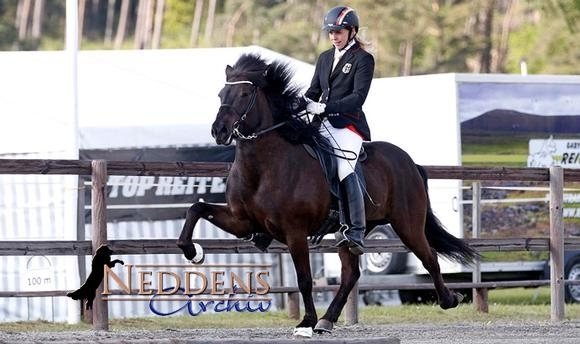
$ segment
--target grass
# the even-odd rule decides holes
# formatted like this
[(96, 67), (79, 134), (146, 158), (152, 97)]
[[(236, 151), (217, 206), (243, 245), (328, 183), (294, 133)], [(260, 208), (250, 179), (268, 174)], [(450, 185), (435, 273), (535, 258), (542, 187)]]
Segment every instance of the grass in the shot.
[[(438, 305), (431, 304), (427, 305), (369, 306), (360, 307), (359, 322), (366, 325), (406, 324), (423, 323), (446, 324), (464, 322), (494, 322), (506, 320), (512, 322), (543, 322), (550, 321), (550, 290), (547, 286), (539, 288), (521, 288), (499, 289), (489, 291), (489, 313), (483, 313), (475, 312), (473, 304), (462, 304), (455, 309), (443, 311)], [(203, 328), (235, 327), (240, 328), (263, 327), (286, 327), (291, 328), (297, 325), (297, 321), (289, 318), (285, 311), (270, 311), (263, 313), (230, 313), (206, 314), (195, 317), (182, 315), (169, 317), (159, 317), (155, 316), (140, 318), (110, 319), (110, 330), (116, 331), (141, 329), (150, 330)], [(73, 325), (43, 321), (0, 323), (0, 331), (73, 331), (92, 330), (92, 325), (84, 323)], [(580, 319), (580, 304), (567, 304), (565, 310), (567, 319)], [(319, 316), (323, 314), (324, 309), (318, 309)], [(343, 323), (345, 318), (341, 317), (338, 323)]]
[(485, 154), (462, 154), (462, 162), (463, 166), (496, 166), (516, 168), (517, 167), (527, 167), (527, 155), (515, 154), (507, 155)]
[(529, 152), (528, 146), (529, 136), (525, 135), (504, 135), (496, 133), (493, 134), (476, 132), (472, 133), (462, 133), (462, 165), (467, 166), (490, 166), (513, 167), (526, 167)]
[(523, 251), (502, 251), (498, 252), (481, 252), (482, 262), (488, 263), (489, 262), (500, 262), (523, 261), (545, 261), (549, 259), (549, 252), (539, 251), (533, 251), (529, 252)]

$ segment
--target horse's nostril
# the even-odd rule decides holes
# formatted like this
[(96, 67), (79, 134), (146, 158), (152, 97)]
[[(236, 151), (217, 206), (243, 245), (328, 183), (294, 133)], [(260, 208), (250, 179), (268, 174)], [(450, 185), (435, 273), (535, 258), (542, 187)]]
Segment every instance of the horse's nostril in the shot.
[(227, 126), (223, 125), (214, 125), (216, 126), (212, 126), (211, 133), (211, 134), (213, 138), (217, 138), (221, 136), (225, 136), (228, 135), (228, 131), (229, 133)]

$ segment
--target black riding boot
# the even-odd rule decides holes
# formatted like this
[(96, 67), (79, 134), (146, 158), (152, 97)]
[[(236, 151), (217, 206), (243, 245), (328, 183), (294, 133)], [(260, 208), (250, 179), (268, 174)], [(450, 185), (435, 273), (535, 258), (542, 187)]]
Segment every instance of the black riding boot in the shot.
[(363, 254), (363, 249), (364, 245), (363, 241), (366, 225), (366, 221), (364, 203), (364, 198), (356, 174), (354, 173), (349, 175), (341, 182), (343, 187), (342, 199), (343, 205), (343, 212), (349, 224), (334, 235), (337, 240), (337, 245), (343, 245), (348, 242), (350, 252), (359, 255)]

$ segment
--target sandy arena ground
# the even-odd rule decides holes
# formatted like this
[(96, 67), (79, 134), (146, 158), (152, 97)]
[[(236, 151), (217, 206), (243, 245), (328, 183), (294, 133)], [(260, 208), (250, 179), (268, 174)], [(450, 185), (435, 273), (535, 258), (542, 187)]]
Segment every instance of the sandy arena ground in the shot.
[(263, 329), (253, 328), (231, 329), (204, 329), (148, 331), (141, 330), (129, 331), (114, 331), (38, 332), (18, 333), (0, 332), (0, 343), (60, 343), (218, 343), (222, 344), (237, 343), (298, 343), (302, 342), (321, 343), (363, 343), (372, 339), (372, 343), (379, 343), (376, 338), (385, 338), (384, 344), (408, 343), (419, 344), (464, 343), (469, 344), (515, 343), (536, 344), (580, 344), (580, 320), (557, 323), (548, 322), (540, 323), (465, 323), (442, 325), (397, 325), (367, 326), (360, 324), (349, 326), (337, 326), (332, 334), (316, 335), (309, 339), (292, 338), (292, 328), (271, 328)]

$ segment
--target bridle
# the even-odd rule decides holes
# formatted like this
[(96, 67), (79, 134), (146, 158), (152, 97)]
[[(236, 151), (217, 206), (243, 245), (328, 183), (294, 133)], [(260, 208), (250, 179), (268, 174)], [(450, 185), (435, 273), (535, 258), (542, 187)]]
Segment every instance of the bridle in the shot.
[[(242, 80), (238, 81), (229, 81), (225, 82), (225, 85), (233, 85), (248, 84), (253, 86), (253, 91), (249, 101), (243, 113), (237, 121), (233, 125), (232, 135), (230, 136), (228, 144), (230, 143), (234, 136), (238, 139), (247, 140), (252, 140), (257, 138), (261, 135), (274, 130), (286, 124), (286, 121), (279, 123), (267, 128), (253, 133), (248, 135), (244, 135), (239, 129), (240, 124), (245, 120), (248, 114), (252, 109), (255, 105), (257, 96), (257, 92), (258, 86), (251, 81), (247, 80)], [(219, 108), (229, 108), (235, 112), (239, 114), (237, 110), (233, 105), (226, 103), (222, 103)]]

